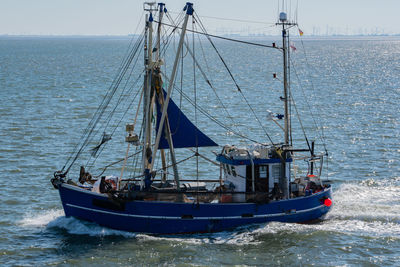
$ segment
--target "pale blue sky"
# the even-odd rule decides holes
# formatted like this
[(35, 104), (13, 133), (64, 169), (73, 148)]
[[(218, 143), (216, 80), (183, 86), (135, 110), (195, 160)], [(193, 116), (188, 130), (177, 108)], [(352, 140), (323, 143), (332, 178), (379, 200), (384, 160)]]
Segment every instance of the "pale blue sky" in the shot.
[[(142, 13), (143, 1), (135, 0), (0, 0), (0, 34), (35, 35), (124, 35), (133, 33)], [(286, 0), (292, 3), (292, 10), (294, 10), (298, 1), (298, 21), (301, 29), (307, 34), (340, 33), (344, 34), (363, 33), (400, 33), (400, 0)], [(278, 0), (194, 0), (194, 7), (198, 15), (256, 21), (268, 23), (276, 22)], [(253, 23), (235, 22), (213, 19), (204, 17), (203, 21), (207, 26), (210, 32), (229, 33), (275, 33), (276, 29), (267, 25)], [(171, 0), (166, 2), (169, 11), (180, 12), (185, 4), (185, 0)]]

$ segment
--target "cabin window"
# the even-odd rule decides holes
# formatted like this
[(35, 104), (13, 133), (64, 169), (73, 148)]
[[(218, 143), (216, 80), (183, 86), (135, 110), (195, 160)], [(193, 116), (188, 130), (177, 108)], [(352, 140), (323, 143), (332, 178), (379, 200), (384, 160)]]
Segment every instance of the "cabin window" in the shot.
[(236, 177), (237, 175), (236, 171), (234, 166), (231, 166), (231, 169), (232, 175)]
[(262, 178), (268, 178), (268, 166), (264, 166), (262, 164), (259, 168), (259, 177)]
[(274, 181), (275, 182), (279, 182), (279, 178), (281, 177), (281, 165), (279, 164), (274, 164), (276, 165), (272, 165), (272, 173)]

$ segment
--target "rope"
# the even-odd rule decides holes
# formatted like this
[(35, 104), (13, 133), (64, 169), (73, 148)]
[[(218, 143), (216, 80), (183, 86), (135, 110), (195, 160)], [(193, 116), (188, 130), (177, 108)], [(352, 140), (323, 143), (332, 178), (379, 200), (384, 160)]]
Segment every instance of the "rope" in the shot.
[[(222, 106), (224, 110), (228, 116), (227, 117), (231, 119), (233, 126), (237, 126), (236, 125), (236, 123), (233, 119), (233, 117), (228, 111), (226, 107), (221, 100), (217, 93), (215, 88), (210, 81), (199, 63), (198, 62), (194, 56), (194, 52), (191, 51), (189, 46), (185, 41), (185, 45), (192, 58), (207, 84), (208, 84), (213, 91), (217, 99)], [(200, 48), (201, 48), (204, 61), (208, 70), (209, 71), (211, 70), (210, 69), (206, 59), (205, 56), (204, 50), (202, 45), (200, 39), (199, 40)], [(183, 62), (183, 58), (182, 56), (181, 71), (181, 84), (180, 92), (184, 91), (183, 90)], [(237, 127), (236, 127), (237, 132), (243, 137), (244, 136)], [(182, 99), (182, 93), (180, 96), (180, 107), (181, 109)], [(174, 23), (171, 18), (172, 23), (174, 24)], [(197, 37), (200, 38), (198, 34)], [(193, 19), (195, 19), (194, 16)]]
[[(227, 115), (227, 117), (231, 119), (233, 126), (236, 126), (236, 123), (224, 104), (218, 95), (215, 88), (212, 84), (210, 80), (208, 78), (198, 62), (197, 61), (192, 55), (193, 58), (204, 79), (209, 86), (213, 91), (219, 103), (220, 103)], [(209, 72), (210, 72), (210, 69), (206, 59), (204, 50), (200, 40), (199, 38), (200, 49), (201, 48), (204, 61)], [(238, 127), (236, 127), (236, 129), (240, 134), (240, 131)], [(189, 52), (191, 53), (190, 49)]]
[[(80, 143), (78, 143), (73, 150), (74, 151), (67, 160), (66, 164), (63, 167), (61, 171), (63, 171), (69, 162), (71, 162), (68, 167), (64, 173), (65, 176), (69, 171), (72, 166), (78, 158), (83, 150), (91, 140), (92, 134), (94, 130), (105, 111), (113, 96), (118, 88), (119, 85), (129, 66), (132, 61), (133, 57), (129, 57), (124, 59), (118, 72), (109, 89), (88, 125), (85, 129), (81, 139), (82, 141), (81, 146), (77, 152), (76, 151)], [(144, 36), (140, 36), (142, 37), (137, 39), (136, 44), (131, 50), (130, 55), (135, 55)], [(72, 160), (73, 154), (77, 153), (75, 156)]]
[[(260, 24), (269, 25), (275, 26), (275, 23), (270, 23), (259, 21), (246, 20), (240, 19), (227, 18), (217, 17), (209, 16), (205, 16), (201, 15), (203, 16), (199, 16), (197, 17), (208, 18), (220, 20), (227, 21), (241, 22), (248, 23)], [(168, 12), (173, 14), (178, 12), (173, 12), (170, 11)]]
[(296, 104), (292, 95), (291, 91), (288, 92), (290, 92), (290, 96), (297, 115), (297, 117), (301, 126), (302, 131), (306, 141), (308, 147), (311, 153), (312, 149), (311, 151), (311, 145), (310, 147), (309, 141), (306, 134), (305, 129), (303, 126), (302, 121), (300, 118), (300, 117)]
[[(224, 60), (218, 50), (215, 45), (209, 37), (210, 36), (206, 35), (209, 41), (216, 52), (218, 56), (222, 62), (230, 76), (240, 94), (241, 94), (247, 105), (249, 107), (257, 121), (263, 130), (265, 134), (268, 138), (273, 146), (275, 146), (275, 145), (270, 136), (267, 132), (265, 128), (262, 124), (255, 112), (254, 110), (249, 103), (247, 99), (243, 93), (232, 73)], [(201, 21), (199, 19), (200, 26), (205, 33), (206, 31), (204, 26), (203, 26)]]
[(105, 166), (100, 174), (96, 176), (92, 176), (96, 178), (97, 178), (101, 176), (108, 168), (109, 167), (110, 167), (123, 161), (128, 158), (130, 158), (137, 155), (138, 154), (142, 152), (141, 150), (137, 152), (136, 152), (133, 154), (132, 154), (125, 158), (125, 157), (119, 160), (109, 164)]
[[(193, 61), (193, 80), (194, 94), (195, 114), (195, 125), (197, 125), (197, 101), (196, 74), (196, 69), (195, 50), (195, 38), (194, 34), (195, 20), (193, 16), (192, 17), (192, 30), (193, 30), (192, 34), (192, 38), (193, 54), (192, 53)], [(199, 161), (198, 154), (199, 156), (198, 149), (198, 136), (196, 134), (196, 175), (197, 181), (199, 178)]]
[[(318, 129), (318, 125), (317, 124), (314, 116), (311, 110), (311, 109), (310, 105), (307, 99), (305, 94), (304, 89), (301, 82), (299, 77), (294, 63), (292, 63), (293, 65), (294, 72), (299, 82), (299, 85), (302, 91), (303, 96), (310, 112), (312, 119), (314, 123), (314, 127), (315, 125), (316, 129)], [(325, 142), (325, 139), (318, 130), (317, 132), (318, 132), (320, 137), (323, 142), (323, 145), (326, 153), (328, 153), (327, 150)]]
[[(282, 48), (270, 45), (265, 45), (263, 44), (246, 41), (224, 37), (216, 35), (209, 34), (205, 32), (201, 32), (188, 29), (186, 30), (189, 32), (195, 32), (193, 33), (204, 35), (208, 37), (208, 38), (211, 37), (224, 40), (240, 43), (245, 44), (262, 47), (275, 49), (282, 50)], [(181, 27), (157, 21), (155, 21), (153, 22), (160, 23), (166, 26), (175, 28), (176, 29), (182, 29)], [(198, 17), (197, 15), (196, 13), (196, 17)], [(202, 22), (200, 21), (199, 21), (200, 23)]]
[[(174, 164), (171, 164), (165, 167), (163, 167), (167, 169), (169, 168), (184, 162), (196, 156), (196, 154), (193, 154), (193, 155), (187, 158), (183, 159), (179, 161)], [(144, 177), (144, 174), (136, 176), (135, 176), (131, 178), (127, 179), (122, 179), (122, 181), (129, 181), (134, 180), (138, 178)], [(164, 169), (162, 168), (160, 168), (153, 171), (156, 173)]]
[[(310, 111), (316, 129), (320, 128), (321, 130), (320, 137), (323, 143), (324, 149), (326, 153), (327, 154), (328, 154), (326, 146), (326, 140), (323, 127), (317, 125), (317, 124), (307, 99), (306, 98), (306, 102)], [(309, 63), (308, 58), (303, 41), (303, 40), (300, 35), (300, 39), (304, 56), (305, 56), (306, 63), (308, 68), (310, 68), (310, 64)], [(315, 88), (312, 79), (310, 79), (311, 85), (311, 87), (315, 95)], [(301, 86), (304, 95), (305, 95), (304, 92), (303, 88)], [(296, 28), (299, 30), (300, 30), (298, 27)], [(297, 72), (296, 75), (297, 77)], [(300, 79), (299, 82), (300, 84)]]
[[(198, 106), (198, 110), (204, 115), (211, 120), (221, 127), (228, 131), (229, 131), (238, 136), (258, 144), (262, 144), (262, 143), (253, 139), (249, 138), (249, 137), (237, 132), (228, 126), (224, 124), (217, 119), (211, 115), (205, 110), (200, 106)], [(178, 90), (179, 93), (193, 106), (194, 106), (193, 100), (182, 91), (174, 85), (174, 89)], [(165, 75), (164, 73), (163, 73), (166, 78), (169, 83), (169, 80)]]
[(199, 151), (195, 151), (191, 148), (188, 148), (190, 151), (197, 154), (197, 156), (200, 156), (201, 157), (207, 161), (217, 166), (221, 166), (220, 165), (219, 163), (214, 161), (199, 153), (197, 152)]
[[(136, 112), (134, 120), (132, 132), (134, 131), (137, 120), (138, 115), (139, 113), (139, 109), (141, 105), (142, 100), (144, 92), (144, 91), (142, 88), (139, 101)], [(127, 160), (131, 143), (128, 143), (127, 150), (126, 149), (126, 154), (123, 165), (121, 169), (121, 172), (120, 177), (122, 180), (123, 175)]]
[[(125, 111), (116, 125), (113, 129), (111, 135), (112, 137), (119, 126), (123, 119), (131, 108), (137, 96), (141, 90), (141, 87), (136, 93), (133, 98), (131, 102), (128, 106), (128, 107)], [(101, 147), (100, 152), (97, 153), (91, 165), (93, 166), (97, 160), (97, 159), (104, 149), (106, 147), (107, 143), (106, 143)], [(137, 83), (142, 76), (143, 72), (138, 76), (138, 77), (132, 87), (133, 88)], [(90, 158), (89, 159), (87, 165), (89, 164)]]

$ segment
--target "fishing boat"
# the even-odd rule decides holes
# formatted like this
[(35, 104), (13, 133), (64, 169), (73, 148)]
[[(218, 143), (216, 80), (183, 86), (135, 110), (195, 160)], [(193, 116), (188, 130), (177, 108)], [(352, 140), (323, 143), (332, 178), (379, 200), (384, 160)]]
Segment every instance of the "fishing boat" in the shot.
[[(328, 152), (314, 153), (314, 143), (305, 138), (304, 147), (294, 147), (291, 136), (291, 108), (294, 104), (289, 84), (290, 60), (289, 29), (297, 24), (287, 19), (287, 13), (282, 11), (276, 26), (282, 28), (282, 43), (269, 45), (208, 34), (204, 28), (191, 3), (186, 3), (181, 16), (176, 19), (172, 18), (163, 3), (144, 3), (145, 17), (145, 28), (141, 35), (135, 37), (115, 79), (71, 155), (62, 169), (55, 172), (51, 182), (58, 191), (66, 215), (118, 230), (156, 234), (206, 233), (234, 229), (239, 226), (272, 222), (308, 223), (322, 220), (332, 206), (331, 185), (322, 180), (323, 162)], [(254, 140), (249, 133), (245, 134), (230, 128), (216, 119), (198, 104), (195, 81), (191, 86), (194, 91), (194, 99), (187, 98), (188, 83), (177, 82), (178, 70), (183, 73), (183, 56), (191, 58), (193, 72), (190, 77), (194, 82), (196, 74), (205, 79), (206, 85), (214, 90), (214, 86), (197, 59), (194, 48), (195, 42), (189, 43), (189, 34), (202, 36), (216, 52), (216, 59), (220, 60), (239, 95), (243, 96), (244, 104), (250, 107), (249, 119), (263, 126), (222, 56), (213, 40), (217, 38), (250, 46), (262, 47), (281, 53), (283, 60), (283, 94), (281, 98), (283, 114), (268, 113), (267, 116), (282, 128), (282, 142), (272, 142), (271, 136), (265, 133), (265, 140)], [(199, 127), (195, 117), (194, 121), (181, 110), (190, 108), (175, 100), (183, 96), (197, 112), (207, 114), (209, 119), (247, 141), (249, 145), (219, 145)], [(144, 83), (138, 87), (135, 97), (126, 90), (115, 99), (116, 90), (124, 86), (122, 81), (130, 73), (129, 69), (139, 57), (140, 52), (144, 59), (144, 67), (140, 73)], [(176, 52), (169, 68), (163, 68), (166, 60), (161, 57), (172, 50)], [(306, 171), (294, 173), (294, 163), (300, 159), (306, 166)], [(120, 124), (128, 111), (136, 112), (132, 123)], [(170, 40), (167, 35), (180, 34), (174, 48), (166, 48)], [(125, 113), (115, 112), (115, 107), (123, 103), (129, 103)], [(118, 140), (114, 150), (105, 154), (104, 149), (113, 140)], [(205, 156), (199, 148), (213, 149), (214, 158)], [(115, 123), (110, 123), (110, 118), (117, 113), (122, 117)], [(187, 27), (190, 20), (201, 29)], [(94, 168), (95, 162), (105, 163), (102, 168)], [(140, 121), (141, 128), (138, 134), (134, 133)], [(137, 102), (124, 101), (137, 97)], [(184, 157), (180, 151), (188, 152), (189, 156)], [(125, 86), (132, 81), (127, 77)], [(122, 133), (117, 139), (114, 133)], [(112, 160), (113, 155), (122, 155)], [(202, 166), (198, 161), (207, 162)], [(102, 155), (106, 160), (100, 161)]]

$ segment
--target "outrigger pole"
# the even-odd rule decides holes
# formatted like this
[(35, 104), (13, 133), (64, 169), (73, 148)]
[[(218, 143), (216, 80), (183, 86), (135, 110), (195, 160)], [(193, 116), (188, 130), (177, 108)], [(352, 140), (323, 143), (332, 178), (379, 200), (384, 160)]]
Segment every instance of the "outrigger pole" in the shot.
[[(156, 62), (161, 62), (160, 55), (161, 31), (163, 15), (167, 11), (165, 7), (165, 3), (158, 3), (159, 9), (159, 21), (157, 29), (157, 33), (156, 52)], [(166, 158), (164, 149), (161, 149), (160, 153), (161, 155), (162, 168), (163, 172), (161, 181), (165, 183), (167, 178), (166, 171), (167, 170), (166, 163)], [(159, 87), (159, 102), (163, 102), (162, 88), (162, 84), (160, 84)], [(175, 162), (175, 155), (171, 156)], [(175, 173), (176, 166), (174, 166), (174, 171)], [(160, 106), (162, 106), (161, 103)], [(170, 147), (172, 147), (171, 144)], [(161, 76), (160, 79), (161, 81)]]
[[(156, 55), (156, 63), (154, 67), (152, 86), (155, 86), (152, 89), (154, 94), (158, 97), (157, 101), (158, 101), (160, 107), (164, 107), (164, 100), (163, 87), (162, 89), (163, 84), (160, 70), (160, 66), (162, 62), (159, 58), (160, 45), (161, 35), (161, 28), (162, 24), (159, 22), (157, 33), (157, 41), (155, 49), (157, 50)], [(173, 141), (171, 133), (169, 120), (166, 116), (164, 126), (164, 133), (166, 137), (169, 146), (171, 158), (172, 166), (174, 174), (174, 178), (179, 187), (179, 176), (175, 154)], [(166, 180), (166, 164), (165, 153), (164, 149), (160, 149), (163, 170), (163, 174), (162, 181), (165, 182)], [(160, 9), (159, 17), (159, 21), (162, 21), (163, 15), (166, 9), (164, 9), (165, 3), (159, 3)]]
[[(159, 124), (160, 126), (157, 132), (154, 148), (151, 157), (151, 162), (149, 162), (148, 169), (144, 170), (145, 179), (150, 179), (151, 173), (150, 173), (153, 167), (157, 153), (158, 148), (163, 128), (164, 123), (166, 122), (167, 110), (174, 82), (176, 76), (176, 72), (179, 60), (180, 52), (182, 49), (188, 21), (189, 16), (193, 14), (193, 4), (188, 2), (184, 9), (186, 12), (185, 18), (183, 24), (179, 42), (175, 59), (173, 67), (169, 81), (168, 89), (164, 104), (162, 109), (162, 113), (161, 118)], [(179, 191), (179, 187), (180, 189), (179, 177), (177, 173), (176, 174), (174, 168), (174, 173), (176, 186)], [(174, 153), (173, 146), (170, 146), (171, 154), (172, 156)]]

